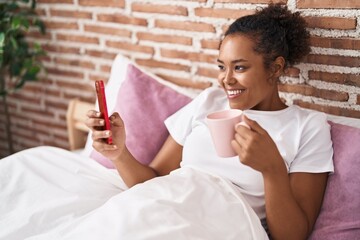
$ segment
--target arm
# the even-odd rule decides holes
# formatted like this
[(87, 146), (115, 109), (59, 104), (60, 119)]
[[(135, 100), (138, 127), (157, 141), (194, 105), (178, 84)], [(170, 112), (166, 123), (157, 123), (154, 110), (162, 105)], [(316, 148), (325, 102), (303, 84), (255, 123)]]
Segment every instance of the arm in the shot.
[[(148, 166), (143, 165), (136, 160), (129, 151), (126, 146), (125, 143), (126, 136), (124, 124), (118, 113), (114, 113), (110, 118), (111, 126), (111, 131), (106, 131), (98, 130), (104, 123), (99, 112), (98, 112), (92, 110), (87, 113), (88, 119), (85, 124), (92, 130), (93, 147), (100, 153), (112, 161), (127, 186), (131, 187), (139, 183), (144, 182), (155, 177), (168, 174), (173, 170), (179, 167), (182, 155), (182, 146), (175, 142), (171, 136), (168, 137), (163, 146), (150, 165)], [(107, 144), (103, 139), (111, 135), (113, 138), (113, 144), (111, 145)]]
[(238, 154), (242, 163), (249, 166), (262, 173), (264, 179), (265, 197), (267, 221), (271, 234), (274, 239), (305, 239), (310, 234), (320, 209), (326, 185), (327, 177), (327, 173), (312, 174), (308, 173), (293, 173), (289, 175), (283, 160), (274, 142), (265, 130), (255, 122), (245, 117), (246, 123), (250, 126), (251, 130), (241, 126), (236, 127), (237, 133), (232, 143), (233, 147)]
[(285, 172), (282, 171), (263, 174), (264, 178), (266, 211), (268, 227), (269, 227), (271, 234), (274, 239), (307, 239), (311, 232), (319, 213), (326, 185), (327, 177), (327, 173), (312, 174), (310, 173), (294, 173), (289, 175)]

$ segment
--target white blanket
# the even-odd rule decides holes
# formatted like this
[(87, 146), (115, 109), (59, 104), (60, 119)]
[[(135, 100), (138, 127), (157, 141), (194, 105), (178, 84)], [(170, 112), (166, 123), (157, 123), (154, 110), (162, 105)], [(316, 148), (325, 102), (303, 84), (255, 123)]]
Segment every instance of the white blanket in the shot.
[(192, 168), (184, 168), (174, 171), (168, 176), (155, 178), (128, 190), (115, 170), (106, 169), (94, 161), (62, 149), (51, 147), (38, 147), (17, 153), (0, 161), (0, 240), (35, 239), (39, 240), (70, 239), (79, 240), (104, 239), (108, 240), (115, 239), (128, 240), (147, 239), (172, 239), (204, 239), (208, 240), (229, 239), (268, 239), (257, 216), (238, 191), (231, 183), (224, 179)]

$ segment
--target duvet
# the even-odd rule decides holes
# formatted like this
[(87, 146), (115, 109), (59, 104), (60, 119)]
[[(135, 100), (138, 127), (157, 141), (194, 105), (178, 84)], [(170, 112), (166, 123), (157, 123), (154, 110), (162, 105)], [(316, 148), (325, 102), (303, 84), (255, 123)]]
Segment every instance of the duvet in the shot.
[(228, 239), (269, 239), (255, 213), (244, 199), (239, 191), (227, 180), (195, 168), (187, 167), (173, 171), (170, 175), (153, 179), (128, 189), (115, 170), (105, 168), (93, 160), (59, 148), (51, 147), (36, 147), (12, 155), (0, 161), (0, 240), (33, 239), (41, 240), (68, 239), (80, 240), (85, 239), (119, 239), (123, 240), (152, 239), (204, 239), (208, 240)]

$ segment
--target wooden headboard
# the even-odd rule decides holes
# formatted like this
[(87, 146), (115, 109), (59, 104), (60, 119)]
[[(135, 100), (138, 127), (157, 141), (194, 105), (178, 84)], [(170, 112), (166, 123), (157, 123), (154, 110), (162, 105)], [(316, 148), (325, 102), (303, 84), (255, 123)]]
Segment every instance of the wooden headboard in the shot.
[(69, 104), (66, 116), (69, 144), (69, 150), (73, 151), (84, 147), (87, 137), (89, 130), (85, 124), (86, 116), (87, 111), (95, 108), (95, 104), (92, 104), (87, 102), (81, 101), (78, 99), (74, 99), (69, 102)]

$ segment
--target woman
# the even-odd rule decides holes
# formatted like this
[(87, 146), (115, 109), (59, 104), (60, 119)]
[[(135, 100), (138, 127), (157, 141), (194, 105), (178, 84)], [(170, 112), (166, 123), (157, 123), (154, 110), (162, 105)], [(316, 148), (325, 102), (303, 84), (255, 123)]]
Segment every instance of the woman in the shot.
[[(320, 209), (326, 185), (328, 173), (333, 171), (332, 152), (329, 127), (324, 114), (307, 111), (295, 106), (286, 106), (279, 96), (277, 85), (279, 78), (286, 68), (298, 62), (310, 51), (309, 42), (309, 35), (305, 28), (305, 20), (297, 13), (291, 13), (286, 7), (279, 4), (272, 4), (252, 15), (243, 17), (236, 20), (228, 29), (220, 45), (218, 61), (219, 69), (218, 82), (222, 89), (213, 87), (206, 90), (190, 103), (165, 121), (170, 134), (160, 151), (149, 166), (142, 165), (131, 155), (125, 144), (126, 135), (125, 128), (120, 116), (116, 113), (110, 117), (112, 126), (111, 131), (102, 131), (96, 130), (104, 124), (99, 112), (89, 111), (87, 124), (93, 131), (93, 147), (113, 162), (125, 183), (130, 187), (156, 177), (168, 175), (172, 171), (181, 167), (190, 167), (203, 170), (224, 177), (236, 185), (245, 198), (274, 239), (305, 239), (310, 235)], [(216, 156), (204, 119), (208, 113), (229, 108), (244, 110), (244, 121), (250, 128), (238, 125), (231, 145), (239, 156), (227, 159), (222, 159)], [(113, 139), (114, 145), (105, 144), (104, 139), (111, 135)]]

